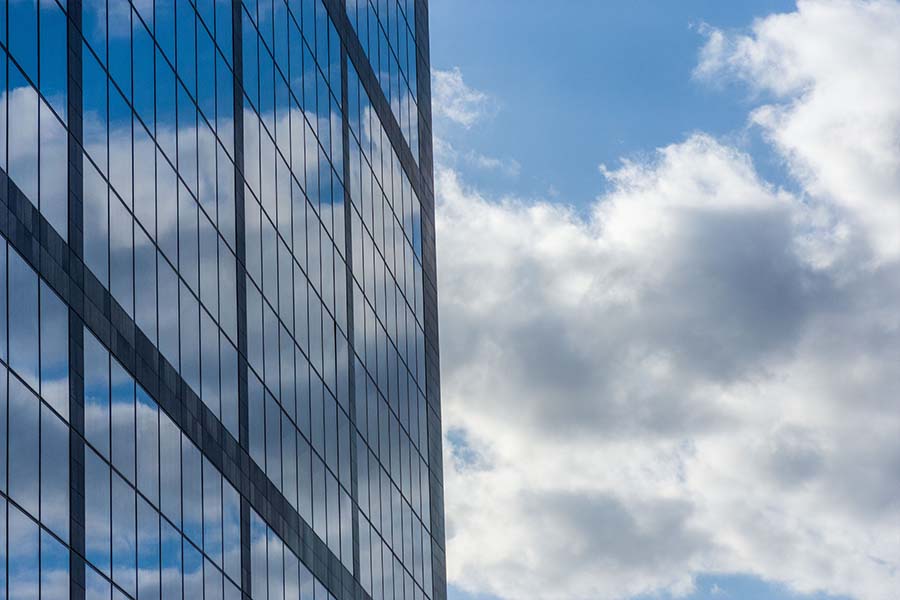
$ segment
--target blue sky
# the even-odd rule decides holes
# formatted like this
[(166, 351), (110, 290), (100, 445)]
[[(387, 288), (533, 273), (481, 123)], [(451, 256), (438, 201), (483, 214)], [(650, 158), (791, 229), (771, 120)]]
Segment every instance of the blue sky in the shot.
[[(627, 3), (584, 0), (434, 0), (430, 3), (432, 64), (435, 69), (461, 68), (467, 84), (490, 95), (495, 105), (492, 117), (471, 130), (440, 132), (454, 143), (460, 141), (484, 155), (520, 162), (521, 176), (496, 178), (494, 174), (468, 173), (473, 181), (492, 191), (514, 192), (528, 196), (552, 197), (551, 189), (570, 202), (584, 202), (596, 197), (605, 185), (597, 165), (615, 166), (620, 158), (647, 152), (658, 146), (681, 140), (689, 131), (700, 130), (715, 134), (739, 133), (746, 123), (748, 103), (745, 90), (738, 86), (713, 87), (691, 79), (704, 38), (699, 29), (703, 23), (724, 29), (745, 28), (757, 17), (793, 8), (794, 3), (787, 0), (762, 0), (743, 2), (635, 0)], [(771, 159), (761, 152), (756, 157), (765, 169)]]
[[(432, 69), (460, 74), (479, 114), (469, 124), (435, 116), (435, 137), (456, 157), (437, 166), (439, 284), (441, 301), (443, 411), (447, 450), (447, 510), (451, 600), (519, 600), (523, 592), (500, 598), (483, 590), (526, 589), (537, 598), (629, 598), (633, 600), (837, 600), (885, 598), (900, 577), (900, 506), (890, 470), (900, 463), (898, 419), (856, 415), (854, 398), (888, 398), (882, 384), (900, 376), (882, 360), (888, 347), (900, 349), (900, 325), (877, 341), (869, 335), (879, 309), (866, 301), (900, 274), (900, 242), (881, 228), (900, 221), (900, 151), (886, 131), (900, 130), (900, 87), (889, 83), (900, 62), (900, 7), (898, 0), (712, 1), (430, 0)], [(726, 40), (707, 79), (693, 75), (713, 31)], [(867, 365), (846, 389), (843, 368), (858, 359)], [(644, 410), (637, 419), (621, 417), (619, 401)], [(723, 430), (704, 421), (722, 409)], [(734, 42), (748, 45), (750, 54), (735, 52)], [(695, 591), (675, 596), (688, 580)], [(583, 452), (601, 457), (585, 463)]]

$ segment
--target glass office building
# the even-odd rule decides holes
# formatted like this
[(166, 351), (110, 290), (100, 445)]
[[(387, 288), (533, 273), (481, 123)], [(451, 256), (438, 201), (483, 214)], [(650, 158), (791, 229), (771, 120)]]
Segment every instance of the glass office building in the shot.
[(3, 0), (0, 6), (0, 599), (266, 600), (435, 599), (446, 598), (434, 227), (427, 0)]

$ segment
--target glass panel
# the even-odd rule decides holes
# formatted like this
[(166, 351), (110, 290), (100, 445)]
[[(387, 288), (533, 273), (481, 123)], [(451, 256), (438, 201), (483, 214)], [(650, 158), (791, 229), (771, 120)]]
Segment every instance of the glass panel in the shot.
[[(39, 102), (37, 93), (15, 66), (9, 63), (9, 86), (8, 105), (9, 115), (16, 117), (8, 120), (8, 131), (9, 141), (8, 174), (35, 207), (38, 203), (38, 153), (39, 139), (38, 134)], [(12, 29), (19, 30), (18, 26)]]
[(201, 371), (202, 383), (201, 398), (204, 403), (217, 416), (221, 418), (221, 412), (219, 388), (219, 331), (212, 319), (205, 310), (200, 310), (201, 324), (200, 344), (201, 348)]
[(130, 482), (134, 482), (135, 470), (135, 406), (134, 381), (116, 360), (111, 360), (111, 407), (112, 463), (125, 477)]
[(239, 419), (238, 396), (238, 375), (237, 352), (235, 348), (223, 334), (220, 338), (221, 378), (221, 398), (222, 420), (225, 426), (234, 437), (238, 438)]
[[(178, 311), (170, 310), (159, 311), (159, 350), (169, 363), (177, 368), (179, 364), (179, 348)], [(162, 254), (158, 253), (158, 297), (162, 305), (171, 307), (178, 295), (179, 291), (178, 279), (174, 270), (164, 258)]]
[[(107, 284), (109, 275), (108, 218), (108, 187), (99, 172), (85, 154), (84, 159), (84, 191), (83, 214), (85, 263), (102, 284)], [(85, 128), (90, 125), (86, 121)]]
[(265, 524), (255, 511), (251, 510), (250, 532), (251, 536), (250, 544), (251, 560), (251, 595), (254, 600), (267, 600), (267, 571), (266, 548), (267, 540)]
[(268, 529), (268, 600), (284, 600), (283, 559), (283, 543), (271, 529)]
[(67, 421), (69, 411), (68, 308), (42, 281), (41, 286), (41, 302), (40, 306), (41, 318), (41, 396)]
[[(7, 297), (7, 245), (5, 239), (0, 239), (0, 359), (7, 361)], [(4, 142), (0, 137), (0, 146)], [(2, 71), (2, 65), (0, 65), (0, 71)], [(4, 115), (0, 115), (1, 120)], [(0, 483), (0, 488), (2, 488), (2, 483)]]
[(41, 415), (41, 493), (41, 522), (65, 541), (69, 539), (69, 427), (45, 406), (42, 406)]
[(10, 503), (8, 507), (8, 562), (9, 600), (30, 600), (38, 597), (39, 583), (39, 529), (36, 523)]
[[(4, 440), (8, 440), (7, 415), (8, 414), (7, 385), (8, 372), (5, 365), (0, 364), (0, 439)], [(5, 443), (0, 443), (0, 491), (7, 493), (7, 451), (8, 441)], [(0, 520), (5, 518), (5, 513), (0, 513)], [(0, 585), (1, 590), (3, 585)]]
[(182, 445), (182, 483), (183, 505), (183, 530), (186, 536), (198, 544), (202, 544), (202, 487), (201, 454), (197, 447), (186, 439)]
[(90, 332), (85, 327), (84, 332), (85, 402), (85, 431), (86, 439), (104, 456), (109, 457), (110, 431), (110, 387), (109, 356), (107, 352)]
[(204, 562), (204, 591), (205, 595), (204, 600), (223, 600), (223, 578), (222, 573), (214, 564), (207, 559)]
[(154, 345), (157, 341), (157, 308), (156, 249), (147, 235), (140, 227), (135, 227), (135, 320), (137, 325)]
[(85, 526), (87, 559), (109, 577), (110, 571), (111, 552), (110, 547), (111, 540), (110, 519), (110, 473), (108, 465), (96, 454), (86, 447), (85, 456)]
[(224, 560), (226, 574), (236, 582), (241, 581), (241, 538), (240, 515), (240, 498), (237, 492), (228, 482), (224, 480), (223, 485), (223, 526)]
[(110, 291), (128, 315), (134, 317), (134, 305), (133, 292), (134, 288), (133, 265), (133, 219), (124, 205), (112, 195), (110, 201)]
[(110, 600), (111, 596), (111, 589), (110, 584), (105, 578), (92, 568), (89, 565), (86, 569), (86, 600)]
[(16, 252), (9, 252), (8, 274), (9, 280), (9, 349), (10, 365), (33, 389), (38, 389), (38, 279), (36, 274)]
[(41, 531), (41, 598), (47, 598), (60, 599), (69, 598), (69, 550), (45, 531)]
[(10, 374), (9, 381), (9, 490), (11, 498), (36, 518), (39, 514), (39, 484), (38, 475), (39, 439), (39, 399), (16, 377)]
[(180, 327), (181, 349), (181, 375), (199, 397), (201, 391), (200, 384), (200, 347), (199, 332), (200, 326), (199, 303), (187, 286), (182, 283), (180, 287)]
[(122, 478), (113, 473), (112, 480), (112, 536), (113, 580), (133, 597), (136, 593), (136, 562), (137, 556), (135, 492)]
[(203, 561), (202, 556), (199, 550), (184, 537), (183, 545), (184, 549), (184, 596), (186, 600), (191, 600), (197, 598), (202, 598), (203, 590)]
[(159, 413), (157, 404), (138, 386), (136, 396), (137, 400), (136, 406), (137, 448), (136, 456), (137, 462), (137, 487), (155, 505), (159, 506)]
[(182, 596), (182, 537), (172, 526), (169, 522), (164, 519), (161, 522), (161, 561), (162, 566), (161, 587), (161, 600), (181, 600)]
[(142, 600), (158, 600), (160, 596), (160, 527), (159, 514), (146, 501), (139, 497), (137, 518), (138, 532), (138, 547), (138, 597)]
[[(68, 228), (67, 165), (68, 137), (64, 126), (53, 113), (49, 106), (41, 101), (40, 106), (40, 211), (60, 236), (66, 241)], [(61, 39), (65, 40), (65, 33)]]
[(217, 565), (222, 566), (223, 539), (222, 520), (222, 476), (208, 460), (204, 457), (203, 462), (203, 550)]
[(181, 432), (169, 417), (160, 411), (160, 464), (165, 466), (161, 471), (161, 478), (160, 501), (162, 511), (177, 527), (181, 528)]

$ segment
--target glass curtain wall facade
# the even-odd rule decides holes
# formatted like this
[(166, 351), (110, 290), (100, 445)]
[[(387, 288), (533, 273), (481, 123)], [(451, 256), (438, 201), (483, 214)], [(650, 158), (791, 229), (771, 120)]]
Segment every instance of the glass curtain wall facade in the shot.
[(0, 5), (0, 599), (269, 600), (430, 599), (446, 598), (427, 0), (1, 0)]

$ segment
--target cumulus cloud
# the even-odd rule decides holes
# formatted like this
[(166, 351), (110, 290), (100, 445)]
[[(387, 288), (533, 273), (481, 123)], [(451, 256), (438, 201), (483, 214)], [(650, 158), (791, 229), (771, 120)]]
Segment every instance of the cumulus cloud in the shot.
[(468, 129), (492, 110), (492, 103), (490, 97), (486, 94), (470, 87), (464, 82), (462, 72), (457, 67), (449, 70), (434, 70), (432, 74), (432, 85), (433, 115), (438, 119), (442, 118)]
[(750, 115), (799, 184), (793, 193), (763, 180), (745, 153), (702, 133), (657, 150), (651, 159), (602, 168), (611, 189), (584, 214), (560, 203), (489, 198), (466, 184), (451, 164), (437, 166), (437, 225), (442, 333), (449, 579), (462, 588), (510, 598), (624, 598), (643, 593), (688, 593), (700, 573), (744, 573), (783, 583), (800, 592), (824, 591), (867, 600), (893, 599), (900, 586), (900, 411), (895, 398), (900, 375), (900, 317), (889, 299), (900, 297), (900, 89), (900, 2), (820, 0), (799, 2), (796, 11), (759, 20), (743, 35), (709, 30), (698, 75), (739, 77), (761, 92), (759, 105)]

